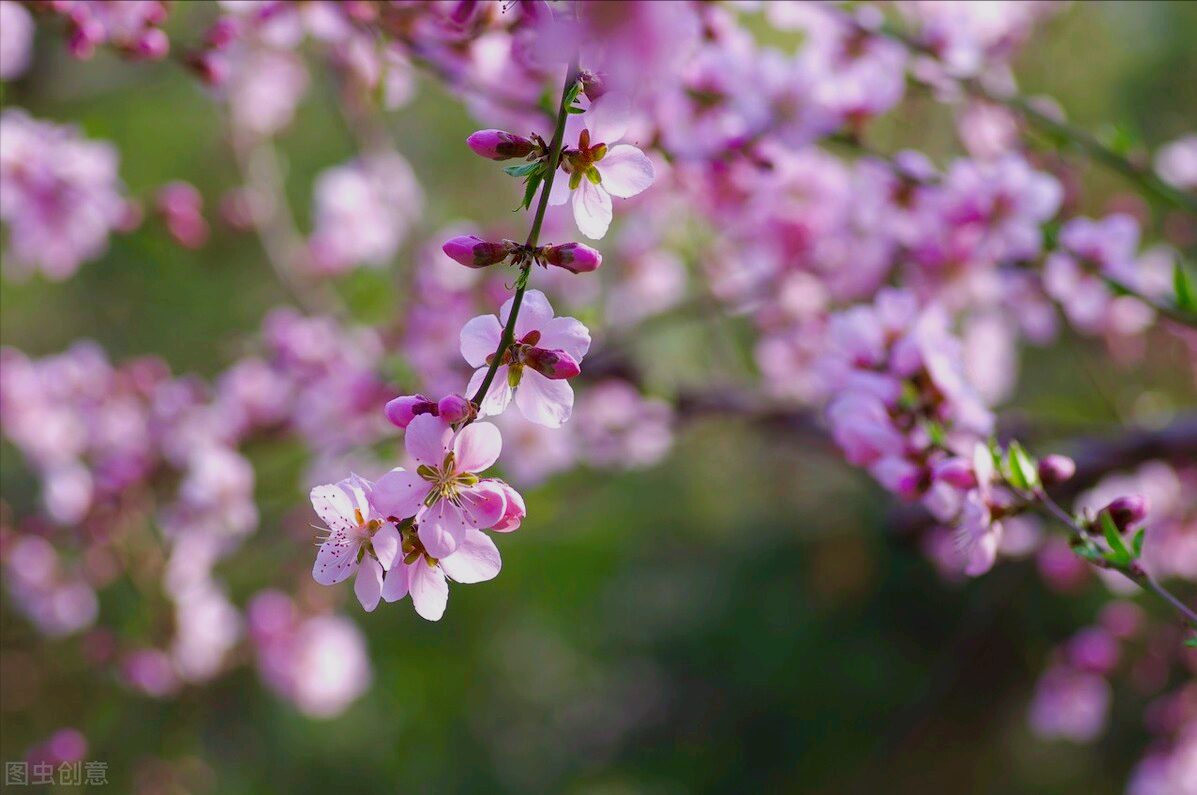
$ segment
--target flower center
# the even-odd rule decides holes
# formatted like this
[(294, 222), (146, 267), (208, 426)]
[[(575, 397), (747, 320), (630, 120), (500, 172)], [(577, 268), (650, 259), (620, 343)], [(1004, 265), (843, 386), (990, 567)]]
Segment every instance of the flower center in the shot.
[(420, 465), (417, 469), (417, 474), (432, 485), (424, 501), (426, 506), (430, 507), (440, 500), (445, 499), (455, 503), (459, 503), (459, 495), (461, 491), (478, 483), (480, 479), (473, 473), (456, 471), (455, 454), (451, 451), (446, 454), (441, 467), (434, 467), (424, 464)]

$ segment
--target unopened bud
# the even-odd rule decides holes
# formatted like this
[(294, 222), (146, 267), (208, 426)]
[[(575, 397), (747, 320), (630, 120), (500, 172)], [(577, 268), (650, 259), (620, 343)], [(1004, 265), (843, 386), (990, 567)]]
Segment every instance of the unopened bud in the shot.
[(466, 398), (458, 394), (451, 394), (441, 399), (437, 405), (437, 414), (441, 419), (450, 424), (454, 424), (467, 417), (472, 413), (472, 406)]
[(963, 457), (953, 457), (940, 462), (933, 467), (932, 473), (935, 480), (947, 483), (957, 488), (965, 490), (975, 488), (978, 484), (976, 475), (972, 463)]
[(526, 507), (522, 496), (513, 488), (505, 482), (496, 480), (495, 482), (502, 490), (506, 499), (506, 509), (504, 514), (500, 519), (490, 530), (498, 532), (511, 532), (519, 528), (523, 519), (526, 515)]
[(170, 47), (169, 38), (165, 32), (157, 28), (147, 28), (137, 40), (121, 49), (133, 60), (159, 60), (165, 57), (169, 53)]
[(1040, 480), (1044, 486), (1052, 486), (1069, 480), (1076, 472), (1075, 462), (1067, 456), (1055, 454), (1044, 457), (1039, 461), (1038, 470)]
[(523, 353), (523, 359), (525, 364), (537, 372), (552, 380), (561, 380), (576, 377), (580, 372), (580, 367), (576, 360), (565, 351), (557, 349), (551, 350), (533, 347), (526, 349)]
[(423, 414), (433, 414), (435, 417), (438, 413), (438, 405), (422, 395), (402, 396), (389, 401), (384, 408), (384, 412), (388, 420), (401, 429), (406, 429), (414, 417)]
[(467, 138), (467, 144), (476, 154), (492, 160), (499, 161), (516, 158), (523, 158), (536, 151), (537, 145), (534, 141), (499, 130), (487, 129), (475, 132)]
[(541, 251), (540, 257), (544, 263), (564, 268), (575, 274), (592, 272), (598, 269), (602, 263), (602, 256), (597, 250), (576, 242), (546, 247)]
[(1125, 533), (1134, 524), (1142, 521), (1147, 515), (1149, 507), (1146, 497), (1139, 495), (1127, 495), (1114, 500), (1102, 510), (1108, 511), (1119, 531)]
[(585, 70), (579, 75), (582, 85), (582, 90), (586, 97), (593, 103), (608, 92), (605, 82), (600, 75)]
[(507, 258), (511, 250), (510, 244), (505, 241), (500, 243), (489, 242), (472, 235), (454, 237), (445, 243), (442, 248), (445, 254), (455, 261), (467, 267), (474, 268), (483, 268), (501, 262)]

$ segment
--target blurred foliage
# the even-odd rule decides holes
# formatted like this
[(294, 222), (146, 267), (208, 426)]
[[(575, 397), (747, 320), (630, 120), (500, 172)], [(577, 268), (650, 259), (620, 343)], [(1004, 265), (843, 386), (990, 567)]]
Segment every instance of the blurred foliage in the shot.
[[(454, 590), (447, 619), (431, 625), (405, 605), (363, 615), (346, 587), (336, 597), (368, 633), (376, 680), (371, 694), (334, 721), (311, 721), (263, 688), (251, 666), (173, 701), (158, 703), (91, 675), (74, 641), (46, 642), (7, 606), (0, 611), (1, 759), (14, 760), (61, 725), (79, 728), (90, 741), (89, 758), (108, 760), (112, 792), (123, 792), (157, 774), (160, 759), (175, 760), (194, 789), (230, 795), (283, 792), (549, 792), (597, 795), (709, 792), (1116, 793), (1146, 743), (1140, 698), (1118, 692), (1111, 732), (1093, 747), (1039, 742), (1025, 726), (1025, 703), (1050, 648), (1092, 617), (1103, 596), (1099, 585), (1067, 598), (1046, 591), (1029, 564), (1006, 564), (984, 579), (944, 586), (913, 545), (885, 532), (889, 497), (827, 452), (738, 423), (704, 422), (686, 428), (670, 461), (650, 472), (613, 475), (576, 471), (531, 494), (526, 529), (502, 540), (504, 574), (492, 583)], [(215, 223), (212, 241), (200, 252), (180, 249), (151, 220), (61, 285), (35, 278), (0, 290), (0, 340), (37, 356), (58, 351), (80, 336), (95, 339), (115, 361), (157, 352), (177, 371), (211, 376), (230, 361), (270, 308), (288, 301), (252, 237)], [(1016, 63), (1025, 90), (1055, 96), (1081, 126), (1124, 125), (1154, 147), (1192, 126), (1197, 102), (1197, 3), (1078, 3), (1041, 30)], [(40, 31), (34, 71), (5, 90), (4, 104), (25, 106), (37, 117), (73, 122), (119, 146), (124, 181), (143, 200), (167, 179), (189, 179), (212, 204), (238, 178), (214, 105), (175, 63), (127, 65), (102, 52), (88, 65), (69, 60), (59, 39)], [(453, 219), (509, 221), (516, 189), (460, 145), (472, 128), (464, 111), (426, 80), (416, 101), (387, 121), (428, 194), (423, 233)], [(308, 503), (297, 487), (297, 449), (254, 449), (263, 522), (256, 536), (219, 570), (239, 603), (263, 585), (309, 587)], [(1095, 344), (1074, 341), (1050, 352), (1029, 352), (1017, 405), (1068, 434), (1127, 418), (1143, 388), (1118, 373)], [(350, 155), (354, 145), (325, 77), (314, 71), (311, 91), (280, 146), (287, 156), (289, 200), (305, 225), (313, 176)], [(916, 101), (869, 133), (881, 150), (916, 145), (942, 161), (954, 151), (949, 119)], [(393, 273), (355, 275), (339, 288), (366, 320), (383, 320), (396, 293)], [(0, 474), (5, 499), (19, 514), (35, 509), (35, 485), (11, 446), (3, 445)], [(145, 614), (134, 586), (119, 582), (103, 593), (104, 621), (141, 633)], [(1151, 382), (1180, 390), (1173, 349), (1164, 348), (1143, 367)], [(1091, 169), (1097, 211), (1125, 184)], [(193, 33), (198, 10), (186, 10), (172, 29)]]

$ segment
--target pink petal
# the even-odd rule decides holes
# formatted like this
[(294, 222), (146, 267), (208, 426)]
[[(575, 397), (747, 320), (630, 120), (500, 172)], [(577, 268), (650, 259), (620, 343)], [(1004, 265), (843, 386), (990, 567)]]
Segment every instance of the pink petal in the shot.
[(383, 569), (379, 562), (367, 555), (363, 560), (354, 584), (354, 592), (362, 606), (367, 612), (373, 611), (378, 605), (383, 585)]
[(399, 468), (395, 468), (381, 477), (375, 484), (371, 494), (371, 500), (376, 510), (384, 517), (393, 517), (404, 519), (416, 516), (432, 485), (416, 473)]
[(623, 138), (629, 125), (630, 113), (630, 104), (626, 98), (608, 94), (592, 104), (581, 117), (586, 128), (590, 133), (592, 147), (599, 143), (613, 144)]
[[(497, 370), (494, 378), (488, 390), (479, 407), (479, 416), (494, 416), (504, 412), (511, 401), (512, 393), (507, 381), (508, 375), (508, 366), (500, 366)], [(477, 393), (485, 377), (486, 368), (481, 368), (475, 372), (468, 385), (467, 392), (471, 397)]]
[(467, 322), (460, 332), (461, 353), (472, 368), (486, 367), (486, 357), (496, 352), (502, 333), (502, 327), (497, 317), (493, 315), (485, 315), (476, 317)]
[(566, 380), (551, 380), (534, 371), (526, 370), (515, 395), (515, 401), (524, 417), (532, 422), (549, 427), (559, 427), (571, 416), (574, 397), (573, 389)]
[(314, 508), (320, 518), (331, 531), (344, 531), (356, 526), (356, 519), (353, 512), (354, 504), (349, 494), (338, 483), (314, 487), (309, 495)]
[(600, 239), (605, 235), (612, 218), (611, 198), (605, 190), (585, 179), (574, 193), (572, 204), (575, 221), (582, 234), (591, 239)]
[[(524, 295), (514, 331), (516, 340), (520, 340), (533, 330), (540, 331), (554, 318), (554, 312), (544, 293), (538, 290), (528, 290)], [(514, 299), (510, 299), (503, 306), (501, 313), (504, 324), (508, 318)]]
[(372, 541), (373, 549), (384, 570), (388, 570), (392, 568), (395, 558), (399, 551), (401, 540), (398, 532), (394, 525), (387, 523), (374, 534)]
[(652, 163), (638, 148), (626, 144), (613, 147), (604, 158), (595, 164), (602, 178), (601, 187), (614, 197), (626, 198), (637, 195), (651, 185), (655, 177), (655, 173)]
[(499, 484), (488, 481), (481, 481), (472, 488), (462, 491), (460, 495), (461, 509), (464, 519), (472, 529), (489, 529), (499, 522), (506, 512), (506, 496)]
[(406, 451), (419, 464), (425, 464), (434, 468), (440, 468), (444, 461), (445, 456), (449, 451), (453, 432), (450, 426), (437, 417), (427, 414), (414, 417), (406, 431)]
[(470, 527), (460, 508), (447, 499), (440, 499), (429, 508), (418, 520), (418, 536), (430, 556), (438, 559), (452, 554), (458, 547)]
[(499, 552), (493, 541), (485, 534), (477, 530), (470, 530), (456, 553), (440, 561), (441, 567), (446, 575), (456, 582), (468, 584), (492, 580), (501, 570), (501, 560)]
[(430, 566), (422, 559), (411, 567), (408, 582), (413, 603), (417, 613), (422, 617), (431, 621), (439, 620), (443, 616), (447, 603), (448, 585), (444, 574), (438, 566)]
[(551, 190), (549, 200), (550, 206), (557, 206), (565, 204), (569, 199), (571, 192), (569, 188), (569, 175), (559, 171), (555, 176)]
[(563, 350), (575, 359), (580, 362), (589, 349), (591, 342), (591, 337), (588, 328), (575, 318), (567, 317), (555, 317), (541, 329), (542, 335), (538, 347), (549, 349), (558, 349)]
[[(381, 593), (381, 598), (389, 603), (400, 600), (408, 594), (409, 566), (401, 562), (386, 573)], [(416, 565), (423, 565), (422, 557)]]
[(493, 465), (500, 455), (502, 447), (501, 433), (496, 426), (490, 423), (479, 422), (467, 426), (460, 431), (452, 443), (452, 448), (455, 455), (455, 467), (457, 472), (478, 472), (483, 471)]
[(357, 568), (357, 553), (360, 545), (343, 533), (335, 533), (321, 545), (313, 569), (313, 578), (322, 585), (332, 585), (345, 581)]

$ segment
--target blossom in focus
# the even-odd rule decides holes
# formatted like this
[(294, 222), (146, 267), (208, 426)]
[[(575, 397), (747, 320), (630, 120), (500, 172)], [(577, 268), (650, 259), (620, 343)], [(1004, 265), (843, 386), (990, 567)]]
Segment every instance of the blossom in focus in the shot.
[(561, 167), (570, 178), (555, 180), (550, 198), (550, 205), (564, 204), (572, 191), (572, 204), (574, 217), (580, 231), (590, 239), (600, 239), (605, 235), (612, 218), (611, 197), (627, 198), (637, 195), (651, 185), (655, 175), (653, 165), (641, 150), (629, 144), (613, 145), (623, 138), (628, 128), (629, 112), (627, 105), (608, 95), (593, 104), (585, 113), (571, 116), (567, 123), (566, 140), (577, 140), (577, 147), (563, 151)]
[(370, 501), (371, 484), (354, 474), (339, 483), (315, 487), (311, 493), (312, 506), (328, 527), (329, 533), (322, 543), (313, 568), (313, 579), (324, 585), (338, 584), (357, 571), (354, 590), (364, 609), (371, 611), (377, 606), (383, 582), (383, 570), (390, 567), (399, 549), (399, 536), (394, 526), (386, 522), (372, 507)]
[(436, 621), (443, 615), (447, 603), (449, 579), (466, 585), (493, 579), (500, 571), (501, 561), (498, 549), (490, 538), (477, 529), (467, 529), (455, 551), (450, 555), (438, 559), (428, 554), (420, 539), (419, 530), (405, 533), (402, 557), (387, 574), (381, 597), (388, 602), (398, 601), (409, 594), (418, 614), (427, 620)]
[(490, 423), (473, 423), (455, 433), (450, 425), (438, 417), (423, 414), (413, 418), (406, 429), (405, 449), (418, 466), (415, 471), (396, 468), (382, 476), (374, 486), (370, 498), (375, 509), (383, 516), (399, 520), (413, 518), (418, 528), (418, 540), (430, 556), (439, 560), (450, 556), (465, 542), (469, 530), (490, 528), (502, 519), (506, 510), (504, 491), (495, 481), (479, 479), (477, 474), (493, 465), (501, 452), (502, 440), (498, 429)]
[[(591, 345), (589, 331), (580, 321), (569, 317), (554, 317), (554, 312), (543, 292), (530, 289), (525, 295), (515, 324), (513, 341), (506, 351), (480, 408), (480, 415), (502, 414), (513, 398), (527, 420), (551, 427), (559, 427), (571, 416), (574, 398), (573, 390), (565, 380), (572, 375)], [(461, 352), (468, 363), (477, 369), (466, 391), (473, 396), (481, 386), (492, 358), (499, 345), (514, 299), (509, 299), (501, 308), (499, 316), (489, 315), (474, 317), (461, 330)]]

